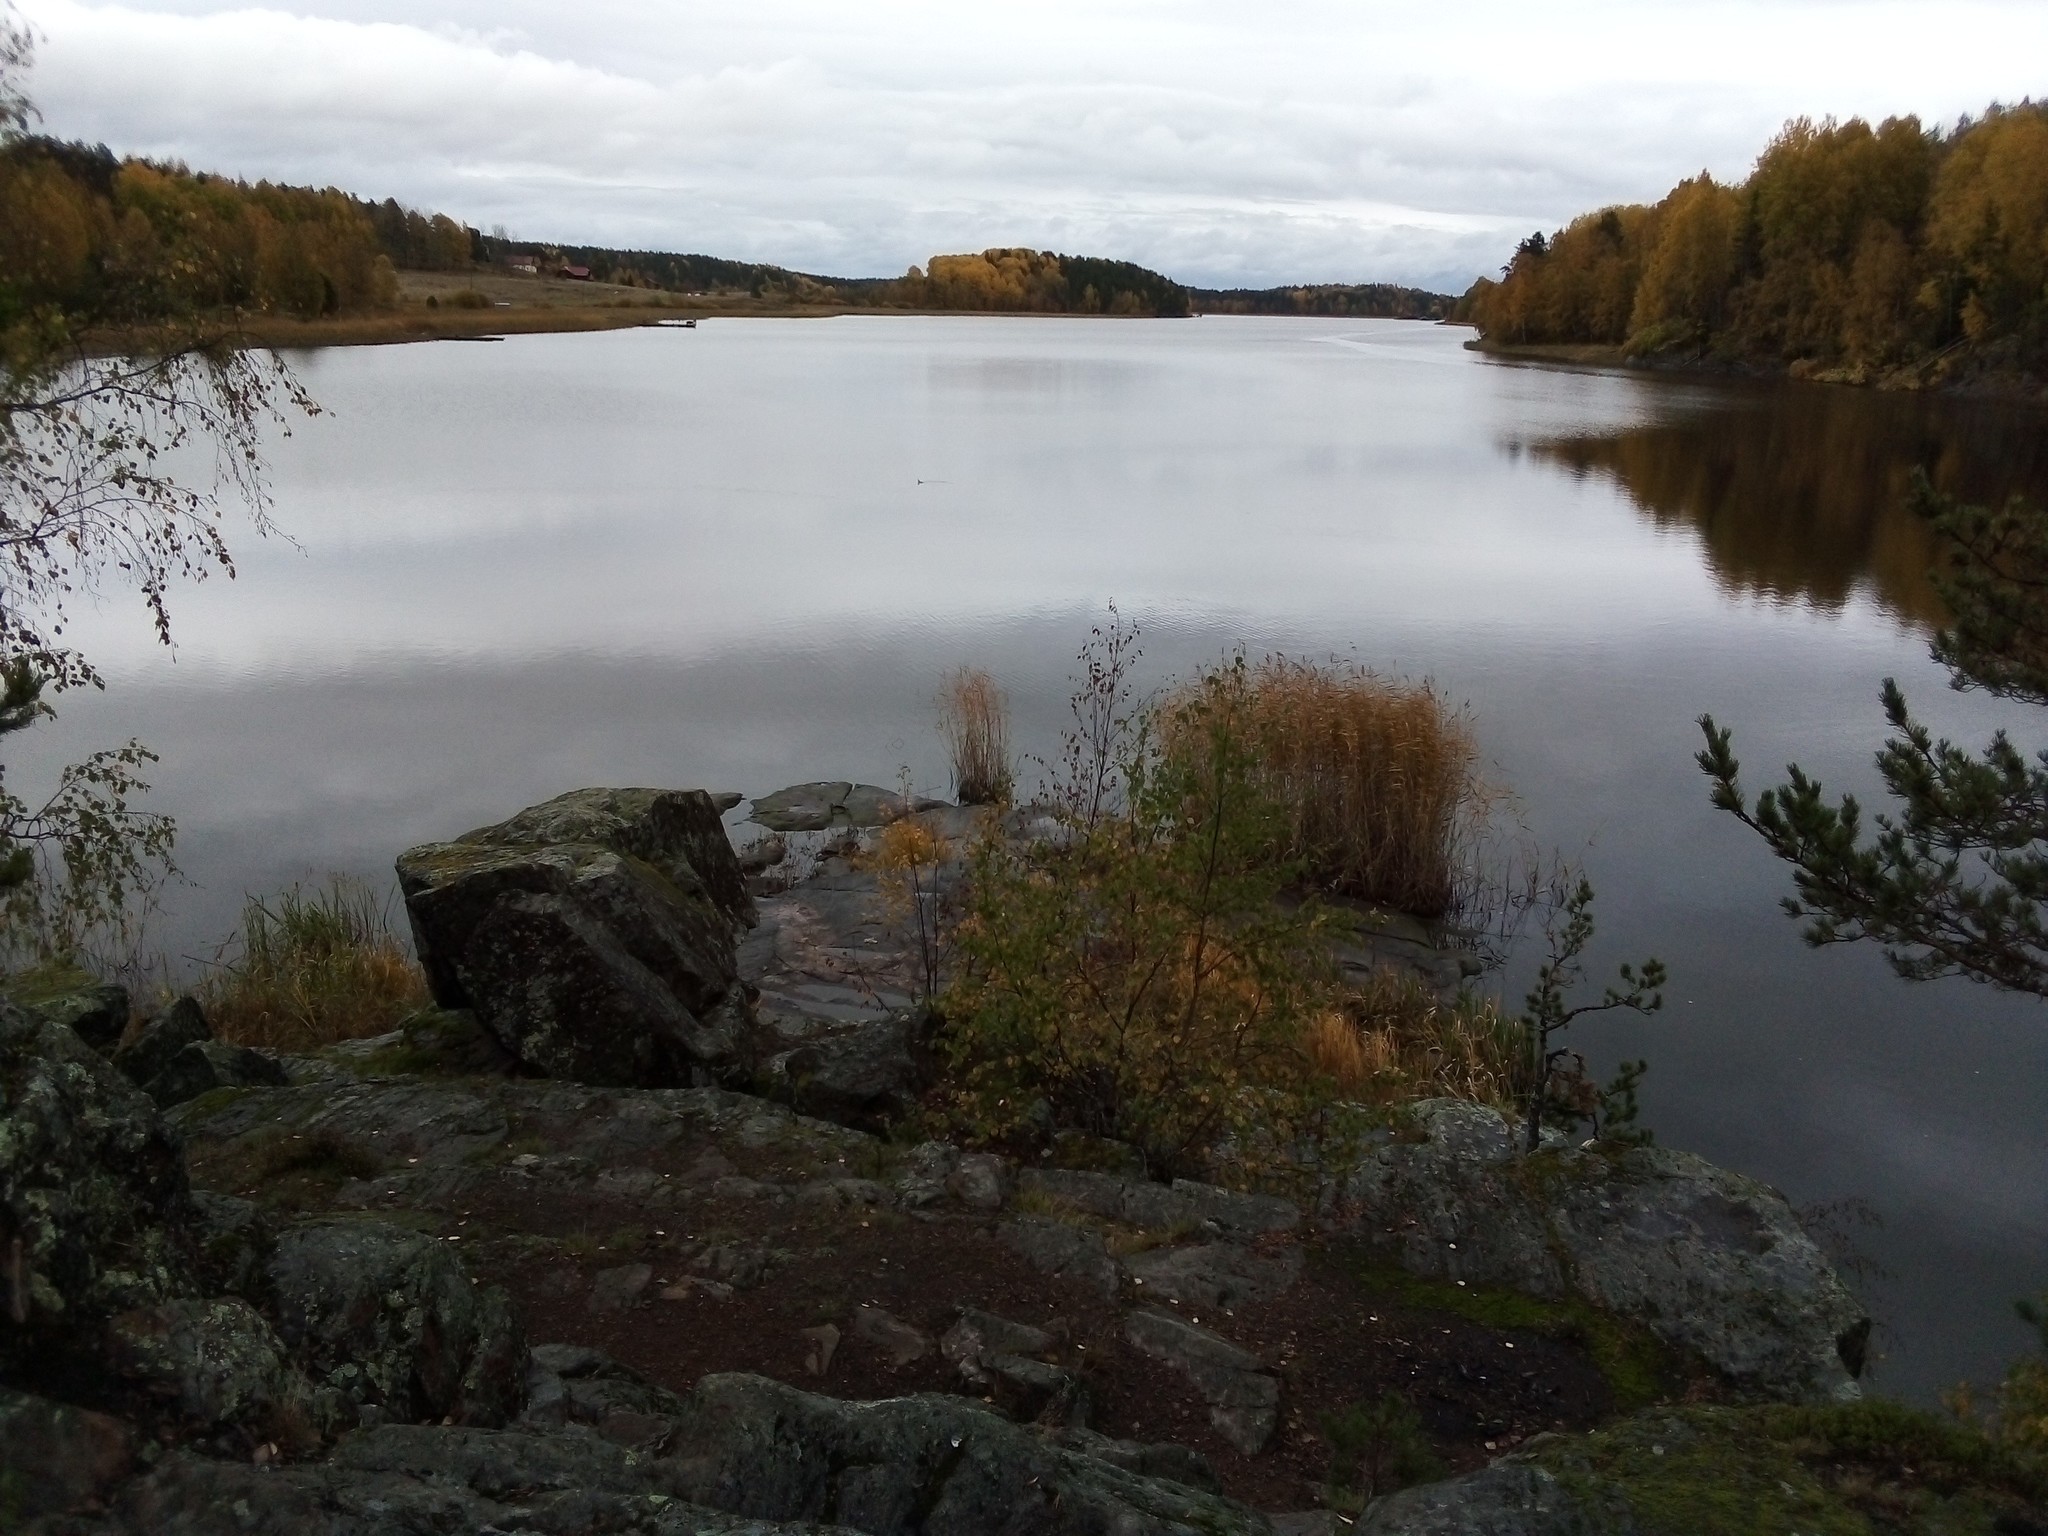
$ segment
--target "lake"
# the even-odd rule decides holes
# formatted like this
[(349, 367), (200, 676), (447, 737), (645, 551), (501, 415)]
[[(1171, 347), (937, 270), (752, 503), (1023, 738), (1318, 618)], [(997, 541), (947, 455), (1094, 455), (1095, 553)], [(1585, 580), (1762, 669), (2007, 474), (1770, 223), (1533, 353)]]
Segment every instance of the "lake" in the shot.
[(1906, 986), (1867, 945), (1809, 951), (1776, 907), (1790, 880), (1754, 836), (1711, 807), (1693, 758), (1702, 710), (1731, 726), (1753, 792), (1790, 759), (1870, 799), (1886, 675), (1934, 727), (1975, 743), (2002, 722), (2037, 740), (2032, 711), (1954, 692), (1928, 658), (1927, 535), (1896, 504), (1916, 461), (1977, 497), (2048, 488), (2043, 416), (1982, 403), (1502, 365), (1461, 349), (1466, 332), (1411, 323), (1210, 317), (1191, 320), (849, 317), (328, 351), (293, 359), (325, 413), (274, 447), (276, 519), (292, 540), (239, 538), (240, 577), (175, 592), (176, 653), (155, 647), (137, 602), (115, 593), (73, 628), (111, 683), (31, 739), (19, 776), (133, 733), (162, 754), (152, 804), (178, 816), (185, 873), (151, 939), (188, 966), (232, 930), (242, 896), (336, 869), (389, 882), (393, 855), (586, 783), (698, 786), (756, 792), (819, 777), (948, 790), (933, 697), (948, 669), (985, 665), (1010, 693), (1026, 750), (1056, 746), (1074, 653), (1111, 600), (1142, 625), (1146, 678), (1157, 683), (1242, 648), (1341, 658), (1424, 678), (1472, 706), (1491, 778), (1512, 788), (1534, 837), (1580, 862), (1599, 890), (1593, 975), (1654, 952), (1674, 978), (1661, 1017), (1584, 1023), (1573, 1042), (1598, 1066), (1647, 1055), (1643, 1116), (1662, 1139), (1773, 1182), (1799, 1204), (1859, 1198), (1883, 1221), (1853, 1234), (1872, 1262), (1880, 1388), (1924, 1399), (1962, 1375), (1991, 1378), (2029, 1339), (2009, 1303), (2048, 1284), (2048, 1191), (2040, 1123), (2048, 1092), (2048, 1021), (2039, 1005), (1962, 982)]

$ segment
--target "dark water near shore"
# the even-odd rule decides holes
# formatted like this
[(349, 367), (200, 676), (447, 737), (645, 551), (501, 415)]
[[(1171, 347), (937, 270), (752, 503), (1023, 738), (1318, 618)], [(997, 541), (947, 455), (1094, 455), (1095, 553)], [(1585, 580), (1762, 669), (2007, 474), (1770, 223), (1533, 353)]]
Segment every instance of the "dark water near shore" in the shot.
[(2031, 740), (2029, 712), (1950, 692), (1926, 656), (1928, 540), (1896, 503), (1914, 462), (1970, 496), (2048, 495), (2048, 423), (2038, 412), (1811, 387), (1759, 387), (1502, 366), (1461, 351), (1462, 332), (1396, 322), (850, 318), (322, 352), (297, 363), (328, 412), (276, 449), (277, 519), (300, 543), (241, 541), (242, 577), (178, 594), (176, 657), (154, 650), (134, 604), (114, 599), (76, 630), (112, 681), (33, 742), (35, 766), (135, 733), (163, 754), (155, 803), (179, 817), (187, 873), (154, 937), (173, 958), (203, 953), (232, 927), (241, 895), (338, 869), (386, 879), (393, 854), (583, 783), (662, 783), (761, 792), (800, 778), (848, 777), (946, 790), (932, 702), (941, 674), (964, 661), (988, 666), (1011, 693), (1026, 748), (1054, 745), (1074, 650), (1110, 598), (1141, 622), (1151, 677), (1186, 671), (1236, 646), (1345, 657), (1433, 679), (1474, 709), (1489, 761), (1539, 838), (1581, 861), (1599, 888), (1599, 965), (1656, 952), (1672, 969), (1671, 1006), (1656, 1021), (1588, 1024), (1577, 1044), (1599, 1065), (1646, 1054), (1645, 1116), (1664, 1139), (1774, 1182), (1799, 1204), (1858, 1196), (1884, 1218), (1858, 1237), (1882, 1266), (1879, 1386), (1923, 1397), (1960, 1375), (1991, 1376), (2027, 1341), (2009, 1300), (2048, 1283), (2048, 1015), (1964, 982), (1907, 988), (1864, 948), (1809, 952), (1774, 906), (1788, 882), (1748, 833), (1710, 809), (1692, 758), (1702, 709), (1732, 726), (1754, 788), (1787, 759), (1869, 795), (1880, 678), (1895, 675), (1935, 728), (1973, 741), (2008, 720)]

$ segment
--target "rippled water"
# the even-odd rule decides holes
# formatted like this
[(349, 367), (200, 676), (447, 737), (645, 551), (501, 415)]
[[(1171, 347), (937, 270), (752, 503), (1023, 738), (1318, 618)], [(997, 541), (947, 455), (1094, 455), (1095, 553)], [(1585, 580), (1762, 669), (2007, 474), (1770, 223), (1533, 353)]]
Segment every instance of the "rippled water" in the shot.
[(1964, 982), (1907, 988), (1866, 948), (1809, 952), (1774, 906), (1788, 882), (1754, 838), (1710, 807), (1692, 758), (1702, 709), (1731, 725), (1754, 786), (1787, 758), (1867, 793), (1887, 674), (1938, 728), (1973, 739), (2025, 713), (1950, 692), (1926, 656), (1926, 536), (1894, 504), (1914, 461), (1978, 497), (2048, 487), (2039, 414), (1819, 388), (1734, 386), (1498, 365), (1461, 350), (1462, 332), (1411, 324), (1215, 318), (1179, 322), (865, 317), (332, 351), (296, 360), (327, 413), (276, 448), (277, 518), (298, 543), (241, 541), (242, 577), (178, 595), (176, 657), (154, 649), (135, 605), (114, 598), (77, 633), (113, 681), (33, 742), (34, 766), (134, 732), (163, 754), (156, 803), (179, 817), (187, 873), (155, 937), (175, 956), (199, 954), (232, 927), (241, 896), (336, 868), (387, 878), (393, 854), (584, 783), (654, 783), (763, 791), (797, 779), (848, 777), (946, 790), (931, 698), (945, 670), (987, 665), (1011, 692), (1026, 747), (1055, 744), (1073, 651), (1111, 598), (1141, 622), (1155, 680), (1242, 647), (1337, 655), (1432, 678), (1474, 708), (1489, 760), (1541, 839), (1580, 859), (1599, 888), (1599, 965), (1653, 951), (1672, 969), (1671, 1007), (1653, 1022), (1589, 1023), (1576, 1043), (1602, 1068), (1624, 1054), (1650, 1057), (1644, 1115), (1662, 1137), (1774, 1182), (1800, 1203), (1860, 1196), (1885, 1220), (1857, 1236), (1891, 1276), (1875, 1281), (1882, 1386), (1921, 1395), (1964, 1374), (1991, 1375), (2027, 1341), (2008, 1302), (2048, 1282), (2048, 1191), (2040, 1126), (2048, 1073), (2048, 1015)]

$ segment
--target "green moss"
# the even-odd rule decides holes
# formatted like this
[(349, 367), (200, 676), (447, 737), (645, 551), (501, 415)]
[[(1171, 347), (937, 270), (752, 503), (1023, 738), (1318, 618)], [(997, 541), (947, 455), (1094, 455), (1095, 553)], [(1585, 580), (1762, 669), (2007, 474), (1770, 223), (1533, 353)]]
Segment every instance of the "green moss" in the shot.
[(321, 1209), (345, 1183), (374, 1177), (385, 1171), (388, 1162), (371, 1148), (327, 1129), (297, 1135), (273, 1129), (234, 1141), (197, 1146), (191, 1154), (192, 1176), (203, 1187), (254, 1197), (276, 1210)]
[(390, 1046), (366, 1055), (339, 1052), (329, 1058), (363, 1076), (466, 1076), (503, 1075), (510, 1058), (470, 1012), (429, 1007), (406, 1017), (398, 1026), (399, 1040)]
[(99, 985), (99, 979), (74, 963), (59, 959), (45, 962), (34, 967), (0, 978), (0, 997), (27, 1009), (61, 1000)]
[(1675, 1394), (1699, 1370), (1642, 1326), (1603, 1311), (1578, 1298), (1548, 1300), (1498, 1288), (1417, 1277), (1362, 1253), (1339, 1251), (1332, 1256), (1364, 1288), (1414, 1310), (1445, 1313), (1488, 1328), (1533, 1333), (1574, 1344), (1585, 1351), (1605, 1378), (1617, 1406), (1631, 1411)]
[(177, 1107), (180, 1122), (188, 1126), (210, 1118), (237, 1102), (248, 1093), (261, 1090), (245, 1087), (223, 1086), (209, 1090)]
[(1944, 1536), (1985, 1536), (2034, 1528), (2048, 1476), (1954, 1422), (1888, 1402), (1867, 1402), (1836, 1407), (1691, 1408), (1649, 1413), (1588, 1434), (1532, 1447), (1532, 1458), (1571, 1488), (1588, 1508), (1646, 1536), (1749, 1536), (1756, 1532), (1798, 1532), (1805, 1536), (1869, 1536), (1901, 1530)]

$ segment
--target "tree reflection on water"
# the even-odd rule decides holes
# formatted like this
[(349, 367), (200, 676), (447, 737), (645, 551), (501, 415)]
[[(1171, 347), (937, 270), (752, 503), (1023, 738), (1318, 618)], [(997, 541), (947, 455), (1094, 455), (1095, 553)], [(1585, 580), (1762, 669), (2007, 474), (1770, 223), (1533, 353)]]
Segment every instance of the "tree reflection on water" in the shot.
[(2035, 406), (1809, 385), (1685, 390), (1683, 402), (1667, 406), (1648, 421), (1609, 432), (1510, 442), (1508, 448), (1560, 466), (1577, 476), (1608, 476), (1658, 525), (1697, 529), (1714, 576), (1729, 590), (1836, 612), (1853, 594), (1865, 593), (1903, 621), (1933, 628), (1945, 615), (1927, 576), (1937, 550), (1928, 529), (1904, 507), (1910, 474), (1923, 465), (1941, 489), (1980, 503), (2001, 502), (2015, 493), (2048, 508), (2048, 413)]

